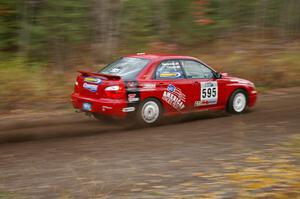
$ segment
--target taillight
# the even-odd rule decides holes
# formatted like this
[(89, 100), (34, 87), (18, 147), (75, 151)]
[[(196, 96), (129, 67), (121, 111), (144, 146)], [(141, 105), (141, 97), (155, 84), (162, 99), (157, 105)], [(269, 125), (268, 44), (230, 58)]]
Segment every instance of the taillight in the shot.
[(114, 86), (110, 86), (105, 88), (105, 91), (119, 91), (120, 90), (120, 86), (116, 85)]
[(105, 91), (106, 97), (110, 98), (117, 99), (122, 97), (124, 93), (124, 87), (123, 87), (119, 85), (115, 85), (113, 86), (109, 86), (104, 89)]
[(79, 91), (78, 85), (79, 86), (78, 80), (78, 76), (77, 78), (74, 85), (74, 92), (76, 93), (80, 92)]

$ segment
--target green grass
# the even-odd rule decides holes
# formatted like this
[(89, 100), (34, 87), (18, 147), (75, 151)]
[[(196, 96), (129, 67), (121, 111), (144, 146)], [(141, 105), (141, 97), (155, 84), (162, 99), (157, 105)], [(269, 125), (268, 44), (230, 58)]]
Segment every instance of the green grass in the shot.
[(8, 192), (6, 192), (0, 191), (0, 199), (17, 199), (21, 198), (21, 197), (15, 194)]

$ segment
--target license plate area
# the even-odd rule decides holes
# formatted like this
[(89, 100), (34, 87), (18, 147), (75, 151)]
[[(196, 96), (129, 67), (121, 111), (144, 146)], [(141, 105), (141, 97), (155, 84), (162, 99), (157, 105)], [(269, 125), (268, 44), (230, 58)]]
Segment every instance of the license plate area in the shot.
[(83, 102), (82, 105), (82, 110), (87, 111), (91, 111), (92, 109), (92, 104), (91, 103)]

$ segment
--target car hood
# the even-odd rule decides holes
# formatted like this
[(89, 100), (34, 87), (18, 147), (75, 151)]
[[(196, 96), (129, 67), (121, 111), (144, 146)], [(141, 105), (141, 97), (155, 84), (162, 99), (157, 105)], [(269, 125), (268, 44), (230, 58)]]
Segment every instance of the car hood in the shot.
[(254, 86), (254, 85), (251, 81), (244, 79), (236, 77), (227, 76), (222, 78), (229, 80), (230, 82), (244, 84)]

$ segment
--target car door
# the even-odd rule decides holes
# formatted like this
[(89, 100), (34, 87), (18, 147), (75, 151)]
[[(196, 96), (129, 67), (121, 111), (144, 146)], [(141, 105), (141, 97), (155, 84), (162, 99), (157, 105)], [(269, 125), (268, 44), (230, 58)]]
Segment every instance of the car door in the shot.
[(157, 90), (156, 91), (164, 104), (165, 109), (169, 112), (184, 112), (190, 110), (193, 106), (194, 100), (192, 97), (192, 89), (191, 80), (186, 78), (179, 61), (180, 60), (173, 59), (169, 60), (165, 60), (161, 62), (157, 67), (155, 73), (154, 81), (156, 85)]
[(194, 109), (198, 110), (211, 108), (215, 108), (222, 105), (224, 103), (221, 98), (223, 91), (224, 93), (224, 88), (223, 83), (219, 82), (217, 78), (215, 78), (214, 71), (202, 63), (194, 60), (180, 60), (180, 63), (182, 66), (188, 80), (193, 80), (194, 100)]

